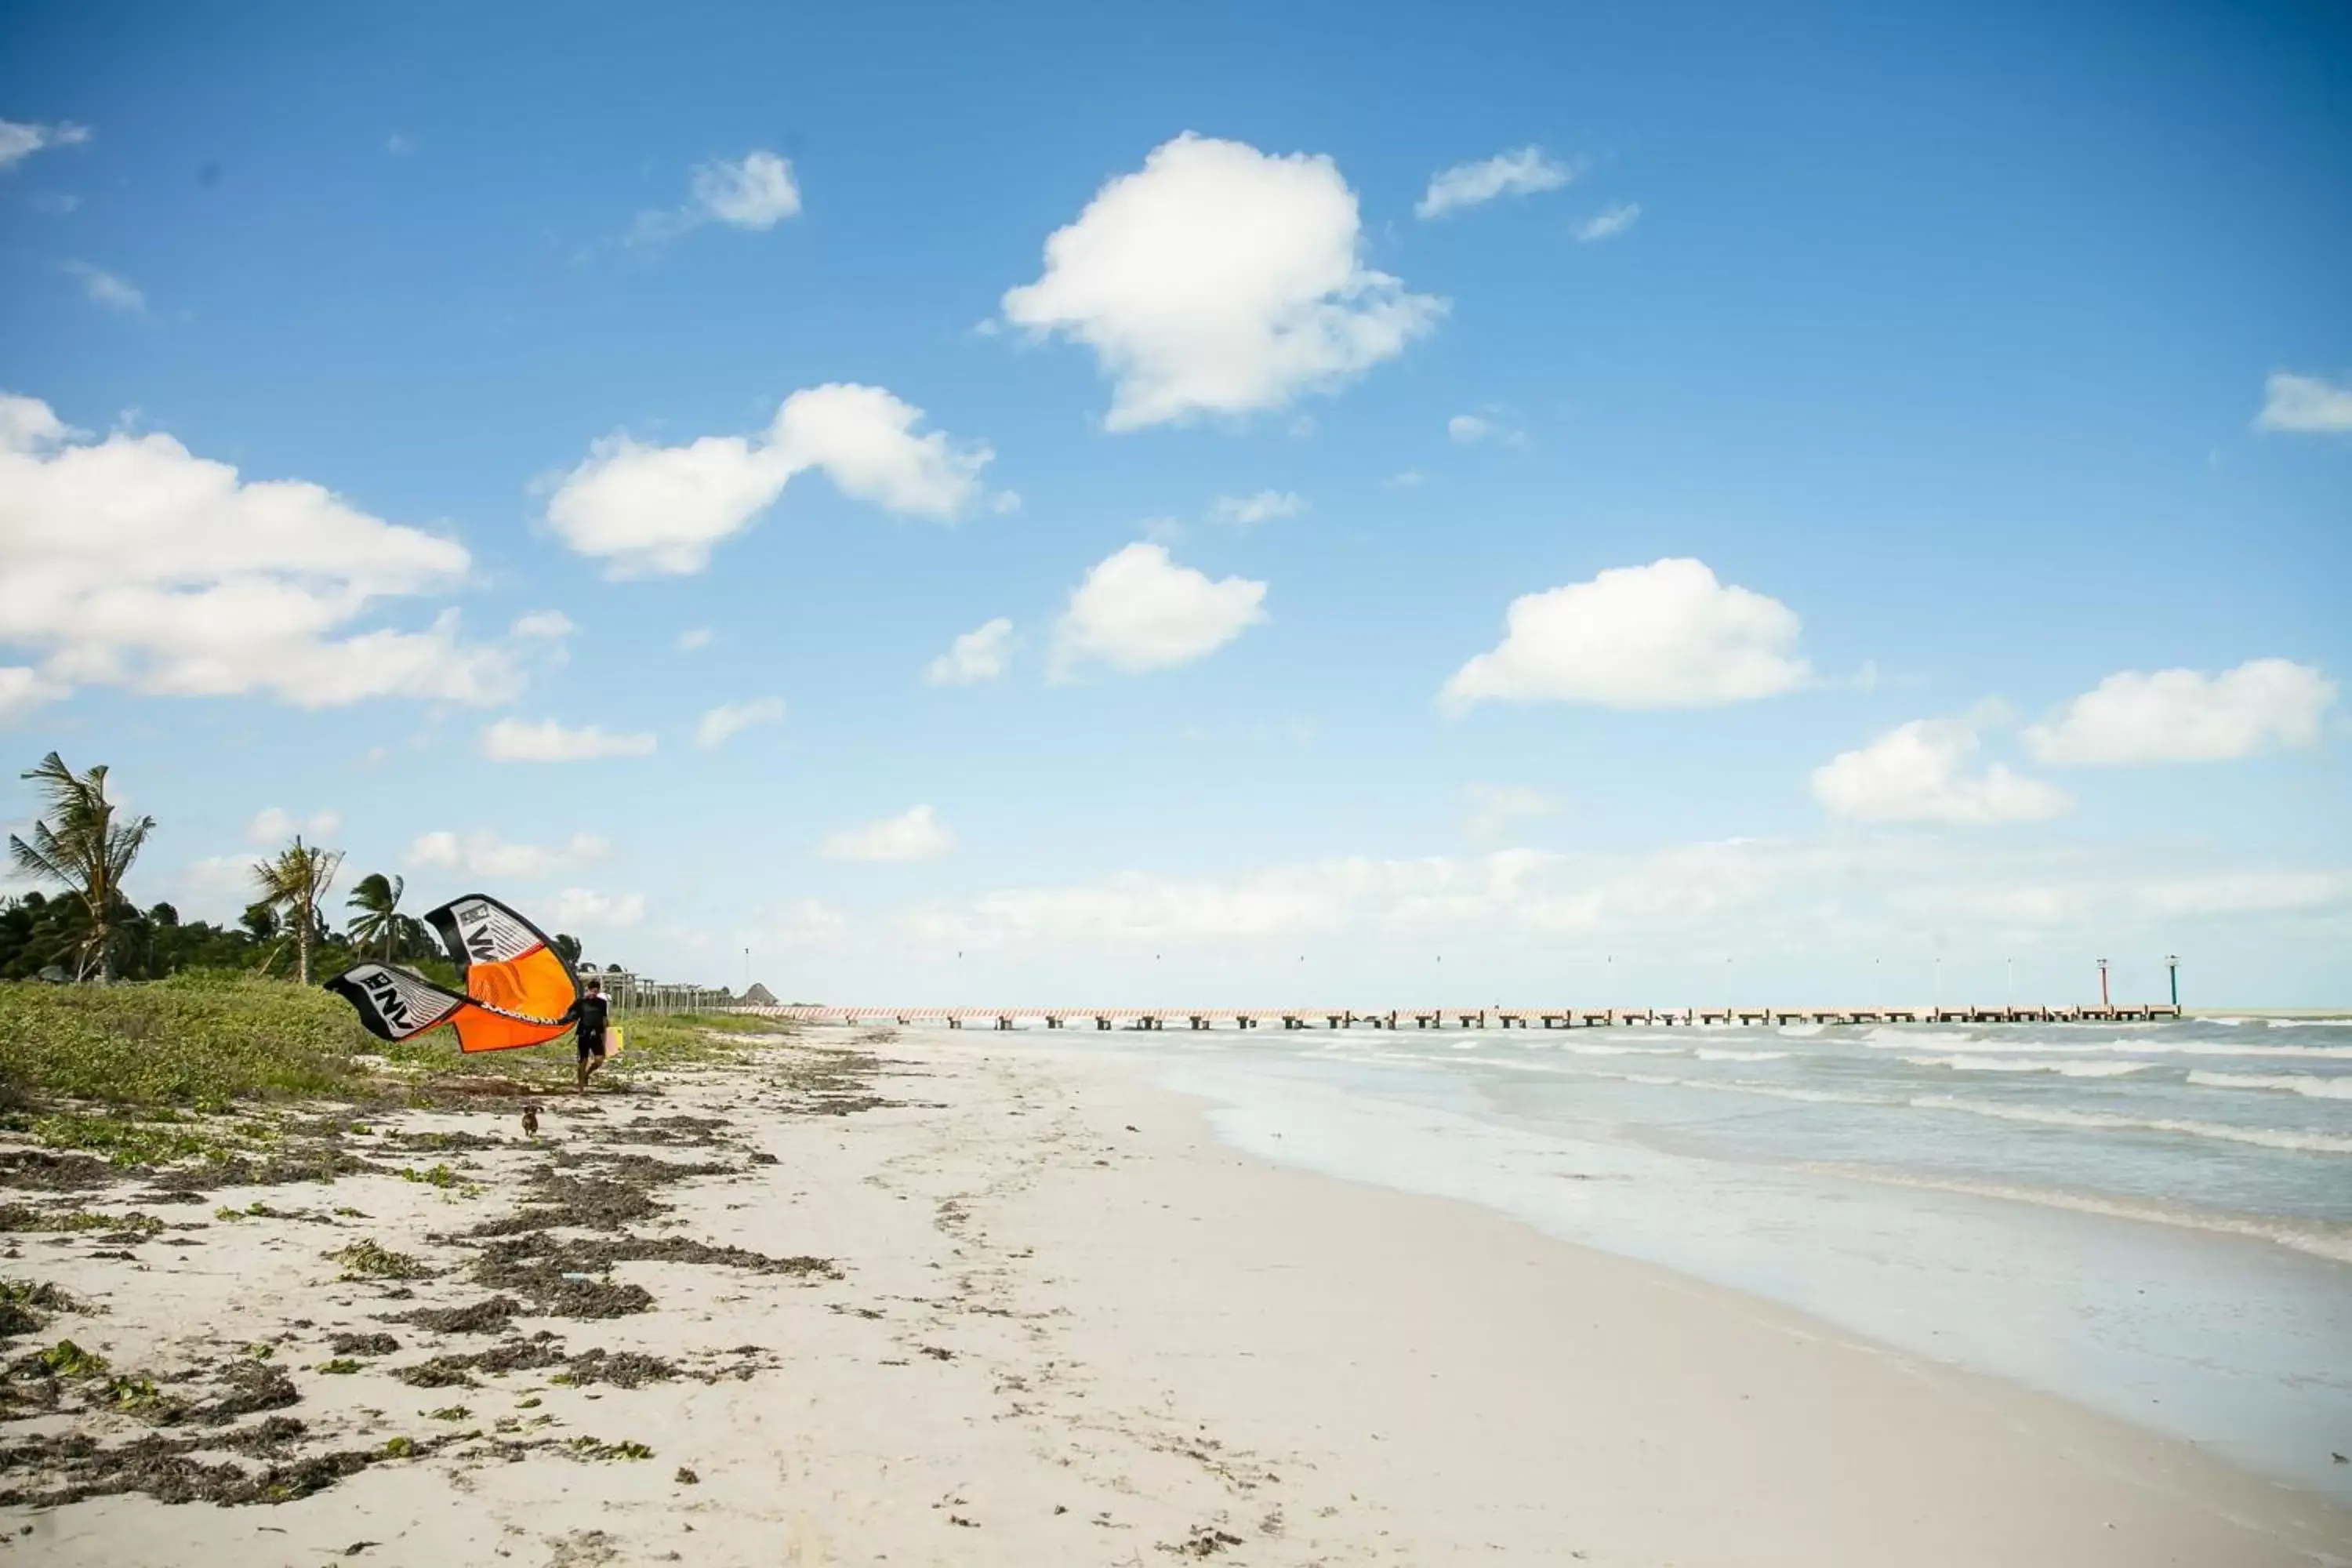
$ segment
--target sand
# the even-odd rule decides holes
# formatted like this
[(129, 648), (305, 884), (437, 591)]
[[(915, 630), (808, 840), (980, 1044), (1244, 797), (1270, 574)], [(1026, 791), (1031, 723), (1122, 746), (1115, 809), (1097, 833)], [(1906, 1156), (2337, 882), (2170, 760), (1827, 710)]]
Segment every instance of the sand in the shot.
[[(66, 1334), (189, 1407), (173, 1422), (102, 1405), (100, 1379), (58, 1382), (58, 1408), (0, 1426), (0, 1489), (37, 1500), (133, 1444), (183, 1444), (212, 1489), (317, 1488), (291, 1501), (169, 1503), (142, 1491), (0, 1506), (1, 1559), (47, 1564), (636, 1563), (1142, 1564), (1200, 1558), (1245, 1564), (2265, 1564), (2352, 1559), (2352, 1518), (2174, 1443), (2032, 1393), (1889, 1352), (1771, 1306), (1550, 1239), (1488, 1212), (1273, 1167), (1218, 1146), (1195, 1103), (1154, 1088), (1133, 1066), (1052, 1042), (869, 1037), (818, 1030), (734, 1068), (669, 1073), (641, 1091), (546, 1100), (538, 1141), (486, 1110), (390, 1114), (341, 1146), (377, 1165), (449, 1166), (446, 1187), (382, 1173), (205, 1193), (196, 1205), (134, 1201), (145, 1183), (79, 1195), (80, 1206), (145, 1212), (178, 1227), (131, 1242), (18, 1234), (0, 1273), (52, 1281), (107, 1307), (11, 1342), (10, 1357)], [(329, 1256), (363, 1239), (417, 1259), (430, 1278), (351, 1280)], [(523, 1310), (481, 1333), (385, 1320), (503, 1296)], [(279, 1403), (205, 1426), (203, 1409), (240, 1389)], [(387, 1144), (436, 1131), (484, 1146), (424, 1152)]]

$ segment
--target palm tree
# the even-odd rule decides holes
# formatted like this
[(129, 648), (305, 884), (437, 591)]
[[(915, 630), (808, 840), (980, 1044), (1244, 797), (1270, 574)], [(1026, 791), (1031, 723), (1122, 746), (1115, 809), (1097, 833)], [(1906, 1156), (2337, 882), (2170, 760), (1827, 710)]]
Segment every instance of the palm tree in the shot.
[(12, 834), (8, 841), (14, 864), (23, 872), (66, 886), (82, 900), (89, 927), (76, 947), (77, 978), (87, 978), (94, 965), (101, 984), (112, 979), (116, 910), (121, 904), (121, 884), (155, 825), (151, 816), (118, 822), (104, 788), (109, 769), (101, 763), (77, 776), (54, 751), (21, 777), (38, 785), (44, 797), (44, 816), (33, 825), (30, 843)]
[(269, 861), (257, 862), (251, 869), (260, 905), (285, 910), (297, 947), (299, 982), (309, 984), (310, 952), (321, 924), (317, 909), (329, 891), (344, 854), (305, 845), (298, 834), (292, 844)]
[(397, 876), (387, 878), (383, 873), (372, 873), (360, 880), (345, 906), (362, 912), (350, 923), (349, 936), (354, 947), (363, 949), (381, 939), (383, 959), (388, 963), (395, 956), (395, 948), (405, 933), (406, 919), (399, 914), (397, 906), (404, 891), (404, 879)]

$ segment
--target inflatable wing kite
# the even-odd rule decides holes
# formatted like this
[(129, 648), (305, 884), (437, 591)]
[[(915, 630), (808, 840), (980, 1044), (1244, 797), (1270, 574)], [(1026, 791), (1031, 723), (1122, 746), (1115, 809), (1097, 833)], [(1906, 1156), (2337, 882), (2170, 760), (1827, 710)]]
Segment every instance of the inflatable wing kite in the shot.
[(374, 963), (358, 965), (325, 983), (327, 987), (352, 1002), (369, 1031), (388, 1041), (403, 1040), (447, 1022), (467, 1053), (535, 1046), (568, 1032), (580, 987), (572, 971), (537, 928), (513, 910), (483, 895), (467, 895), (427, 913), (425, 921), (437, 931), (464, 978), (465, 994), (455, 993), (411, 972)]

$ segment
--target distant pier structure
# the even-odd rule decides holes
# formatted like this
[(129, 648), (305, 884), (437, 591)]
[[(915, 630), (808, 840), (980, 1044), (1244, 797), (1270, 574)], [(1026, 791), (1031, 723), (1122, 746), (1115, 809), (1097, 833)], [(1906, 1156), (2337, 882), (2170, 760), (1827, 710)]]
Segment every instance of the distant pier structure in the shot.
[(824, 1006), (803, 1005), (742, 1007), (740, 1011), (810, 1023), (975, 1026), (1012, 1031), (1025, 1022), (1042, 1022), (1046, 1027), (1146, 1030), (1274, 1027), (1403, 1029), (1686, 1027), (1710, 1025), (1782, 1026), (1786, 1025), (2141, 1023), (2179, 1018), (2182, 1011), (2177, 1002), (2073, 1006), (1737, 1007), (1582, 1009), (1564, 1007), (1404, 1008), (1287, 1007), (1245, 1008), (1057, 1006)]

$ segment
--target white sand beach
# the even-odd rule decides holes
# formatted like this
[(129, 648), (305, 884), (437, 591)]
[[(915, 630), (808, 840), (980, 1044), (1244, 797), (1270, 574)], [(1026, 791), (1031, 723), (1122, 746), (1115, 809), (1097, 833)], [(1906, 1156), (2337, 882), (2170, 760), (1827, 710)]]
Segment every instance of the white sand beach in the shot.
[[(1486, 1211), (1276, 1167), (1219, 1145), (1196, 1103), (1154, 1087), (1132, 1062), (1036, 1040), (857, 1036), (835, 1029), (726, 1067), (677, 1070), (644, 1090), (550, 1100), (536, 1144), (509, 1114), (401, 1111), (347, 1141), (355, 1152), (440, 1131), (497, 1142), (383, 1160), (446, 1163), (454, 1186), (382, 1174), (205, 1193), (202, 1202), (161, 1206), (122, 1188), (77, 1200), (180, 1226), (130, 1245), (85, 1235), (17, 1237), (10, 1272), (56, 1283), (107, 1309), (47, 1329), (196, 1402), (243, 1361), (284, 1370), (296, 1399), (209, 1425), (91, 1409), (88, 1392), (9, 1424), (3, 1561), (58, 1565), (583, 1564), (1144, 1564), (1193, 1557), (1258, 1565), (1386, 1563), (2263, 1565), (2352, 1560), (2352, 1515), (2175, 1443), (2049, 1397), (1877, 1348), (1781, 1309), (1551, 1238)], [(191, 1441), (182, 1462), (257, 1469), (325, 1453), (368, 1456), (294, 1501), (168, 1503), (140, 1490), (51, 1502), (91, 1446), (26, 1459), (25, 1444), (73, 1432), (96, 1447)], [(363, 1238), (423, 1260), (429, 1279), (349, 1280), (326, 1254)], [(707, 1245), (693, 1261), (648, 1256), (559, 1276), (572, 1241), (652, 1252), (675, 1237)], [(477, 1333), (386, 1321), (504, 1296), (520, 1310)], [(484, 1283), (500, 1222), (520, 1211), (523, 1288)], [(635, 1284), (650, 1310), (564, 1317), (567, 1289), (593, 1310)], [(394, 1373), (508, 1347), (493, 1366), (452, 1364), (421, 1386)], [(646, 1157), (716, 1168), (668, 1181)], [(303, 1431), (227, 1443), (273, 1418)]]

